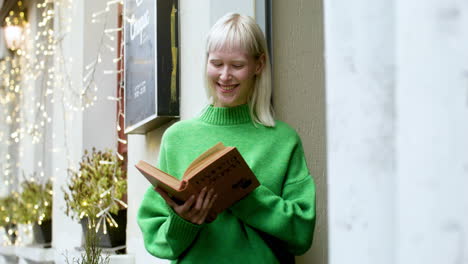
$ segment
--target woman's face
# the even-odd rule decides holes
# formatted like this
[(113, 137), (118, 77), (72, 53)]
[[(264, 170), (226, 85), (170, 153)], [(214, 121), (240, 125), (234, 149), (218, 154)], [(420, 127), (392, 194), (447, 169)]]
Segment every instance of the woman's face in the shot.
[(242, 50), (238, 49), (228, 50), (223, 50), (215, 51), (209, 53), (207, 63), (207, 72), (208, 80), (211, 84), (215, 95), (215, 101), (214, 106), (219, 107), (233, 107), (247, 103), (248, 98), (254, 87), (256, 74), (260, 73), (261, 69), (261, 65), (260, 60), (257, 60)]

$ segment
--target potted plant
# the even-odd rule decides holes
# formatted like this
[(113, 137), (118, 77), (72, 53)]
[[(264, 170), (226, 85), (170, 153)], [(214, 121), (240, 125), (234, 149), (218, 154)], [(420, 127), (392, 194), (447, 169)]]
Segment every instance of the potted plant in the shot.
[(103, 250), (99, 247), (97, 234), (94, 232), (87, 232), (85, 238), (84, 251), (79, 258), (73, 258), (70, 263), (68, 256), (64, 256), (67, 258), (65, 260), (67, 264), (109, 264), (110, 260), (110, 254), (103, 254)]
[(69, 169), (70, 177), (69, 181), (64, 189), (64, 193), (66, 205), (66, 214), (73, 219), (80, 221), (85, 234), (92, 229), (98, 233), (99, 246), (109, 248), (125, 245), (126, 223), (126, 211), (127, 205), (121, 200), (127, 189), (126, 173), (123, 167), (124, 162), (111, 150), (98, 151), (94, 147), (91, 152), (85, 151), (77, 171)]
[(49, 178), (46, 182), (41, 183), (32, 178), (21, 183), (22, 190), (19, 196), (18, 210), (19, 216), (18, 223), (32, 224), (35, 243), (49, 246), (52, 240), (52, 203), (53, 187), (52, 182)]
[(6, 233), (9, 240), (7, 243), (11, 245), (14, 245), (16, 241), (17, 235), (18, 211), (18, 193), (12, 192), (11, 194), (5, 197), (0, 198), (0, 226), (4, 228)]

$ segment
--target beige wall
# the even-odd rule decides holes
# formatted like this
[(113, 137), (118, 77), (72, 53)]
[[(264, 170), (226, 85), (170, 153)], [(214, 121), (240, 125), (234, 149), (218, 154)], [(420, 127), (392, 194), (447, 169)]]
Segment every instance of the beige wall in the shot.
[(312, 249), (303, 256), (297, 258), (297, 263), (327, 263), (327, 207), (326, 169), (325, 106), (324, 68), (323, 10), (321, 0), (298, 0), (294, 1), (273, 1), (273, 63), (274, 104), (278, 118), (288, 123), (297, 130), (302, 139), (309, 167), (316, 183), (317, 191), (317, 210), (318, 216), (314, 240)]

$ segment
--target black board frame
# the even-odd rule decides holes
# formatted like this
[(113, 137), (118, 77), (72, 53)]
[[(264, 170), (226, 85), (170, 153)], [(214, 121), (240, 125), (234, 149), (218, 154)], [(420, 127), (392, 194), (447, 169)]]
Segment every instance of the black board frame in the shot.
[(128, 134), (144, 134), (179, 116), (180, 98), (180, 79), (179, 74), (180, 70), (179, 51), (179, 31), (178, 0), (126, 0), (124, 4), (124, 60), (125, 112), (125, 127), (124, 132)]

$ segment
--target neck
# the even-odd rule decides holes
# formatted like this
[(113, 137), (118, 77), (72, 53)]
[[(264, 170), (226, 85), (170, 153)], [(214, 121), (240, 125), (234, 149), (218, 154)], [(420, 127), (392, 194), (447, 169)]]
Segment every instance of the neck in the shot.
[(230, 104), (225, 104), (218, 102), (214, 102), (213, 106), (216, 107), (223, 107), (225, 108), (236, 107), (247, 104), (247, 102), (243, 102)]

